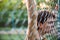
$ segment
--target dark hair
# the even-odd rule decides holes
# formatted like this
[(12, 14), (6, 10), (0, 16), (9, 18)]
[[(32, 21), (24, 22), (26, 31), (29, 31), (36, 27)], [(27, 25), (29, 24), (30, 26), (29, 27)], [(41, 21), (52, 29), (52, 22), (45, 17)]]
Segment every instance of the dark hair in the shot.
[(51, 12), (47, 11), (40, 11), (39, 13), (38, 11), (37, 22), (38, 23), (42, 23), (42, 24), (47, 21), (47, 19), (51, 17), (55, 18), (55, 14), (54, 16)]

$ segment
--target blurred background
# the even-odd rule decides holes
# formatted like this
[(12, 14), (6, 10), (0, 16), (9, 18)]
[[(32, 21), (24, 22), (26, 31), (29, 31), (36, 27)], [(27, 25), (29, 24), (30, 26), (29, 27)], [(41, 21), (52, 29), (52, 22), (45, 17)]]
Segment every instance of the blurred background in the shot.
[[(27, 3), (26, 0), (0, 0), (0, 40), (24, 40), (26, 36), (26, 33), (28, 25), (28, 17), (26, 3)], [(60, 0), (36, 0), (36, 5), (37, 3), (36, 7), (37, 5), (37, 10), (45, 9), (54, 10), (57, 3), (59, 6), (58, 15), (56, 23), (56, 26), (58, 30), (59, 34), (58, 34), (60, 37)]]

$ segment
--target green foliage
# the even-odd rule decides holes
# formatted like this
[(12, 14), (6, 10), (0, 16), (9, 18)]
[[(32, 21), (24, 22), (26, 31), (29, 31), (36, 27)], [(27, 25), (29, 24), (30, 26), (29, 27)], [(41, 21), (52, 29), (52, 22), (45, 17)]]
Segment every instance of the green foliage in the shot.
[[(25, 5), (22, 1), (23, 0), (14, 0), (16, 1), (10, 0), (2, 0), (4, 1), (0, 2), (0, 20), (1, 18), (0, 22), (2, 23), (3, 22), (9, 24), (12, 22), (12, 18), (16, 21), (13, 23), (18, 24), (18, 22), (22, 21), (23, 23), (24, 20), (27, 21), (27, 9)], [(21, 22), (21, 24), (22, 24), (22, 23)]]
[(55, 9), (54, 8), (58, 1), (56, 0), (51, 0), (48, 2), (47, 2), (44, 0), (37, 0), (39, 1), (36, 0), (37, 4), (37, 6), (40, 6), (36, 8), (39, 9), (41, 9), (40, 4), (41, 3), (43, 3), (43, 1), (46, 5), (51, 6), (51, 9)]
[(0, 11), (2, 11), (4, 9), (5, 5), (6, 3), (7, 5), (8, 0), (3, 0), (1, 1), (0, 2)]
[(25, 39), (25, 35), (23, 34), (0, 34), (0, 40), (24, 40)]
[[(24, 0), (3, 0), (1, 1), (0, 2), (0, 23), (4, 24), (1, 22), (3, 22), (8, 25), (9, 24), (13, 25), (11, 24), (14, 19), (15, 26), (16, 25), (17, 25), (21, 26), (22, 25), (23, 27), (24, 23), (27, 25), (27, 15), (28, 17), (26, 5), (22, 2)], [(47, 2), (44, 1), (46, 0), (36, 0), (37, 4), (37, 6), (41, 5), (39, 4), (43, 2), (50, 6), (52, 6), (53, 9), (54, 7), (54, 5), (58, 2), (55, 0), (52, 1), (52, 0), (51, 1), (47, 3)], [(42, 9), (39, 7), (37, 7), (37, 9)], [(20, 25), (19, 24), (20, 22)]]

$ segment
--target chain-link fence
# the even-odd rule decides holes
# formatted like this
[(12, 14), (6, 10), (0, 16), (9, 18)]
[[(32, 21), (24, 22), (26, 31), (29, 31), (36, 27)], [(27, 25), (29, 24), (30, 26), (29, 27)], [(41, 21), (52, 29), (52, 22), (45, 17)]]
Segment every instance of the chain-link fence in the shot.
[[(34, 13), (35, 11), (34, 11), (34, 5), (33, 6), (34, 2), (31, 1), (28, 1), (28, 12), (30, 15), (28, 22), (30, 25), (27, 26), (29, 27), (28, 38), (27, 40), (35, 40), (36, 38), (35, 38), (36, 34), (35, 33), (36, 33), (36, 31), (34, 32), (34, 28), (36, 30), (36, 28), (35, 27), (38, 27), (36, 25), (34, 25), (36, 19), (36, 15), (35, 15), (36, 13)], [(40, 14), (40, 16), (39, 17), (41, 17), (41, 18), (37, 18), (40, 19), (38, 23), (39, 25), (38, 26), (41, 25), (39, 23), (42, 20), (44, 22), (45, 20), (47, 20), (45, 17), (48, 15), (46, 14), (46, 16), (45, 17), (41, 17), (43, 15), (46, 13), (46, 11), (44, 12), (44, 11), (41, 12), (40, 13), (42, 13), (42, 14)], [(55, 15), (56, 14), (57, 15), (58, 14), (58, 11), (57, 8), (58, 8), (57, 4), (54, 2), (56, 4), (57, 8), (55, 7), (54, 11), (53, 9), (51, 10), (52, 7), (54, 6), (52, 6), (50, 4), (51, 7), (49, 11), (52, 13), (53, 12), (53, 14), (52, 15), (54, 14)], [(44, 10), (45, 9), (46, 10), (46, 8), (45, 8), (47, 5), (45, 5), (45, 3), (43, 3), (42, 4), (40, 3), (40, 7), (42, 7), (42, 9), (41, 10)], [(50, 27), (53, 27), (53, 29), (51, 28), (51, 31), (50, 32), (53, 31), (52, 33), (56, 33), (55, 31), (57, 30), (55, 30), (56, 27), (53, 26), (57, 25), (56, 23), (55, 25), (52, 26), (50, 25)], [(51, 18), (50, 22), (51, 21), (51, 25), (53, 22), (52, 21), (55, 21), (56, 19), (55, 20)], [(54, 39), (54, 37), (49, 40), (57, 40), (57, 39)], [(33, 19), (33, 16), (34, 16), (34, 19)], [(50, 15), (49, 17), (52, 16)], [(41, 36), (43, 33), (40, 35)], [(49, 14), (49, 12), (47, 12)], [(46, 31), (48, 30), (46, 29)], [(45, 38), (43, 40), (45, 40)], [(39, 15), (38, 13), (37, 14)], [(35, 34), (35, 37), (34, 34)], [(29, 3), (31, 3), (29, 4)], [(33, 16), (32, 15), (33, 14)], [(44, 32), (42, 31), (42, 32)], [(57, 32), (58, 33), (58, 31)], [(49, 8), (48, 8), (49, 9)], [(51, 11), (50, 10), (51, 10)], [(34, 19), (35, 19), (35, 20)], [(34, 21), (33, 20), (34, 20)], [(48, 20), (49, 21), (49, 20)], [(48, 27), (49, 27), (49, 26)], [(33, 28), (33, 29), (32, 28)], [(45, 30), (44, 30), (45, 31)], [(54, 31), (53, 31), (54, 30)], [(41, 31), (40, 31), (41, 32)], [(51, 33), (50, 33), (51, 34)], [(31, 34), (31, 35), (30, 35)], [(51, 36), (52, 37), (52, 36)], [(43, 37), (42, 37), (43, 38)], [(47, 39), (46, 40), (47, 40)]]
[[(28, 14), (27, 14), (27, 7), (26, 7), (26, 4), (27, 2), (23, 0), (2, 0), (0, 1), (1, 4), (0, 5), (1, 8), (0, 8), (0, 26), (1, 28), (0, 28), (0, 36), (1, 38), (0, 38), (1, 40), (24, 40), (26, 36), (27, 25), (28, 26)], [(34, 13), (35, 13), (35, 11), (37, 11), (37, 10), (48, 10), (49, 9), (49, 10), (54, 10), (55, 5), (57, 2), (56, 0), (55, 1), (51, 1), (50, 2), (48, 1), (48, 2), (46, 2), (44, 0), (35, 0), (37, 4), (37, 5), (34, 5), (34, 2), (32, 1), (31, 5), (33, 5), (33, 6), (30, 6), (30, 7), (28, 11), (32, 8), (33, 11), (30, 12), (33, 13), (31, 16), (31, 18), (30, 21), (32, 21), (31, 24), (33, 24), (33, 25), (29, 25), (30, 27), (32, 27), (32, 29), (37, 30), (33, 28), (35, 27), (35, 24), (34, 23), (36, 22), (35, 18), (38, 16), (35, 17)], [(56, 26), (59, 26), (60, 24), (59, 24), (60, 22), (57, 22)], [(37, 7), (37, 10), (36, 9), (33, 9), (34, 6), (36, 6)], [(33, 18), (33, 21), (31, 20)], [(1, 35), (3, 33), (4, 35)], [(31, 35), (33, 36), (31, 32)], [(50, 36), (52, 36), (51, 34)], [(59, 20), (59, 17), (58, 17)], [(34, 21), (35, 20), (35, 22)], [(58, 21), (60, 21), (58, 20)], [(7, 28), (5, 29), (5, 28)], [(34, 32), (36, 32), (34, 31)], [(23, 34), (21, 35), (21, 34)], [(55, 2), (56, 1), (56, 2)], [(58, 14), (59, 15), (59, 14)], [(33, 27), (32, 26), (33, 26)], [(31, 30), (31, 29), (30, 29)], [(32, 31), (33, 32), (33, 31)], [(35, 33), (34, 33), (35, 34)], [(6, 37), (5, 37), (6, 36)]]
[[(2, 24), (0, 26), (5, 26), (8, 27), (8, 26), (11, 26), (11, 27), (20, 27), (20, 26), (25, 26), (25, 27), (27, 26), (27, 10), (26, 10), (26, 7), (25, 4), (22, 2), (22, 0), (17, 0), (17, 1), (15, 0), (16, 1), (6, 0), (6, 3), (4, 4), (3, 4), (5, 1), (2, 1), (2, 3), (1, 3), (3, 6), (1, 6), (1, 12), (0, 12), (0, 23)], [(26, 23), (24, 24), (24, 23)], [(4, 7), (3, 7), (4, 6)]]
[(24, 40), (25, 36), (26, 36), (26, 32), (27, 28), (26, 28), (28, 24), (27, 21), (28, 23), (28, 18), (27, 9), (25, 3), (24, 4), (23, 0), (0, 0), (0, 40)]

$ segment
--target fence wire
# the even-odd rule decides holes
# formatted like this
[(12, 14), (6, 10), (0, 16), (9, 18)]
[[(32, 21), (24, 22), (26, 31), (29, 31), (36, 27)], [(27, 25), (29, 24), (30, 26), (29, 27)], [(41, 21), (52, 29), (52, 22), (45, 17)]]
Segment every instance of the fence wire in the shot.
[[(44, 27), (42, 29), (40, 29), (41, 31), (39, 32), (39, 35), (40, 35), (40, 39), (37, 40), (45, 40), (45, 38), (43, 36), (45, 35), (43, 33), (44, 31), (48, 31), (49, 33), (47, 33), (47, 34), (51, 34), (52, 35), (55, 34), (56, 37), (57, 37), (57, 34), (56, 33), (58, 33), (57, 29), (56, 29), (55, 25), (54, 25), (55, 21), (58, 21), (56, 20), (58, 18), (56, 17), (56, 19), (54, 19), (55, 17), (53, 17), (54, 14), (56, 16), (58, 11), (54, 10), (51, 11), (51, 12), (48, 12), (46, 13), (46, 11), (44, 12), (44, 11), (40, 12), (41, 14), (40, 15), (37, 13), (39, 17), (41, 17), (41, 18), (38, 18), (39, 19), (39, 22), (37, 22), (38, 23), (38, 26), (34, 25), (36, 23), (36, 21), (35, 21), (37, 16), (35, 15), (35, 13), (34, 13), (34, 7), (33, 7), (35, 4), (31, 5), (32, 4), (32, 2), (34, 3), (33, 1), (28, 1), (29, 2), (28, 4), (28, 14), (31, 14), (29, 15), (28, 26), (29, 28), (28, 28), (29, 31), (27, 35), (27, 37), (28, 39), (25, 40), (36, 40), (36, 38), (34, 37), (34, 34), (36, 36), (37, 34), (35, 34), (36, 31), (39, 31), (39, 30), (36, 30), (38, 28), (38, 26), (42, 27), (40, 25), (40, 21), (43, 21), (43, 22), (46, 21), (46, 20), (49, 21), (47, 22), (47, 29), (45, 28)], [(49, 20), (47, 20), (46, 16), (48, 15), (49, 17), (48, 16)], [(42, 16), (44, 16), (45, 12), (47, 15), (45, 15), (45, 17), (42, 17)], [(35, 17), (35, 19), (33, 19), (33, 16)], [(52, 14), (53, 11), (55, 12)], [(49, 22), (52, 22), (49, 24)], [(34, 32), (34, 29), (35, 29), (35, 32)], [(31, 16), (33, 14), (33, 16)], [(48, 27), (50, 28), (48, 29)], [(47, 38), (46, 40), (48, 40)], [(57, 40), (56, 38), (55, 40)], [(29, 3), (31, 3), (29, 4)], [(44, 29), (42, 30), (42, 29)], [(41, 34), (40, 33), (41, 32)], [(56, 11), (56, 12), (55, 11)], [(34, 15), (35, 15), (35, 16)], [(32, 17), (32, 18), (31, 17)], [(52, 17), (53, 17), (53, 18)], [(35, 23), (34, 22), (35, 22)], [(53, 23), (53, 24), (52, 24)], [(49, 25), (48, 25), (49, 24)], [(35, 26), (35, 27), (34, 27)], [(37, 27), (37, 28), (36, 28)], [(48, 29), (48, 30), (47, 30)], [(41, 31), (42, 31), (42, 32)], [(46, 34), (46, 33), (45, 33)], [(41, 38), (42, 37), (42, 38)], [(53, 38), (52, 38), (53, 39)]]
[[(0, 25), (2, 27), (3, 26), (3, 27), (7, 27), (7, 29), (6, 30), (0, 30), (0, 36), (1, 37), (0, 40), (24, 40), (26, 36), (26, 31), (27, 31), (27, 28), (25, 29), (20, 27), (27, 27), (28, 26), (28, 18), (27, 17), (28, 17), (28, 14), (27, 14), (27, 9), (25, 4), (23, 4), (22, 0), (18, 0), (16, 1), (17, 3), (12, 3), (12, 1), (11, 0), (8, 0), (8, 2), (5, 5), (1, 11), (0, 13)], [(35, 8), (31, 16), (30, 22), (32, 22), (33, 24), (31, 29), (32, 30), (30, 34), (31, 37), (33, 34), (36, 35), (38, 32), (33, 33), (34, 30), (33, 29), (36, 28), (36, 31), (37, 31), (37, 27), (35, 27), (35, 24), (34, 23), (37, 21), (35, 20), (37, 17), (34, 18), (35, 15), (34, 15), (35, 11), (38, 11)], [(59, 13), (57, 14), (58, 15), (56, 23), (54, 26), (56, 25), (57, 30), (57, 28), (59, 33), (58, 34), (60, 36), (60, 16), (59, 16), (60, 15), (60, 10)], [(32, 4), (34, 4), (34, 2), (31, 3), (31, 5), (28, 11), (31, 10), (31, 9), (33, 6), (37, 6)], [(45, 35), (44, 36), (40, 37), (41, 39), (46, 36)], [(35, 19), (32, 21), (32, 17)], [(11, 27), (11, 29), (9, 30), (9, 28), (8, 27)], [(51, 28), (54, 29), (55, 32), (55, 28)], [(9, 6), (12, 6), (12, 7), (9, 7)], [(18, 27), (19, 29), (16, 29)], [(1, 35), (3, 33), (3, 35)], [(42, 16), (43, 14), (41, 15)], [(51, 26), (51, 25), (48, 25)], [(48, 34), (45, 34), (48, 35)], [(5, 34), (7, 34), (5, 35)], [(23, 34), (21, 35), (21, 34)], [(33, 6), (32, 5), (33, 5)], [(1, 29), (1, 28), (0, 28)], [(52, 32), (51, 32), (52, 33)], [(6, 38), (5, 38), (6, 37)], [(36, 37), (35, 38), (36, 38)]]

